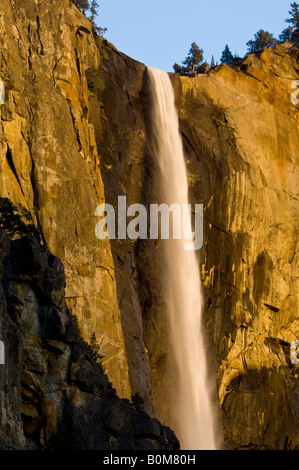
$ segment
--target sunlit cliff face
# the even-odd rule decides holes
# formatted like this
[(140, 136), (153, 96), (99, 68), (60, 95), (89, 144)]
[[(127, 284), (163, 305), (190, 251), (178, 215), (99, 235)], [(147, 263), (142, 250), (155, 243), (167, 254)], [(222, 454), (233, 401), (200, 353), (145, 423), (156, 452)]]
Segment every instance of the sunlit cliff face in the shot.
[[(0, 69), (0, 77), (6, 85), (6, 104), (1, 106), (0, 137), (0, 195), (28, 208), (51, 250), (64, 263), (66, 276), (66, 301), (71, 313), (77, 316), (82, 334), (87, 341), (94, 332), (101, 347), (103, 366), (119, 395), (129, 398), (137, 393), (143, 398), (145, 409), (167, 423), (173, 405), (169, 398), (176, 379), (170, 366), (169, 329), (161, 280), (163, 268), (161, 244), (154, 241), (98, 240), (95, 234), (95, 207), (105, 202), (115, 205), (119, 196), (127, 196), (128, 204), (150, 204), (158, 193), (157, 168), (153, 164), (147, 137), (147, 123), (151, 107), (147, 102), (148, 86), (144, 66), (118, 52), (111, 44), (96, 43), (88, 21), (68, 0), (61, 0), (60, 16), (55, 5), (47, 1), (35, 3), (16, 0), (14, 10), (10, 1), (3, 0), (0, 7), (6, 21), (1, 24), (0, 45), (4, 55)], [(199, 255), (200, 276), (203, 285), (204, 323), (210, 332), (205, 343), (211, 363), (208, 370), (218, 375), (218, 405), (222, 411), (223, 429), (229, 446), (251, 448), (294, 448), (298, 446), (297, 427), (297, 370), (289, 360), (290, 346), (298, 337), (298, 266), (297, 233), (298, 207), (298, 106), (293, 85), (298, 79), (298, 49), (290, 45), (281, 45), (263, 52), (259, 57), (250, 54), (237, 68), (222, 66), (208, 74), (192, 78), (172, 76), (186, 165), (190, 201), (204, 206), (204, 243)]]

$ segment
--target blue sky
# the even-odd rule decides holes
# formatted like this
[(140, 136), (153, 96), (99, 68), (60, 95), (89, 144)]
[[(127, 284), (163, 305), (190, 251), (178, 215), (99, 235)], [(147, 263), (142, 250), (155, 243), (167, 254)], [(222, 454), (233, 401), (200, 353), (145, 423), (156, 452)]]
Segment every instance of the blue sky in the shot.
[(104, 36), (121, 51), (133, 58), (149, 66), (158, 68), (168, 72), (172, 70), (172, 65), (176, 62), (180, 63), (186, 57), (192, 42), (196, 42), (204, 51), (204, 58), (210, 63), (212, 53), (218, 62), (223, 50), (227, 43), (233, 53), (237, 52), (241, 56), (245, 55), (247, 49), (246, 42), (254, 37), (255, 33), (261, 28), (272, 32), (276, 38), (287, 25), (284, 21), (289, 15), (291, 0), (222, 0), (99, 0), (100, 7), (97, 22), (100, 26), (109, 29)]

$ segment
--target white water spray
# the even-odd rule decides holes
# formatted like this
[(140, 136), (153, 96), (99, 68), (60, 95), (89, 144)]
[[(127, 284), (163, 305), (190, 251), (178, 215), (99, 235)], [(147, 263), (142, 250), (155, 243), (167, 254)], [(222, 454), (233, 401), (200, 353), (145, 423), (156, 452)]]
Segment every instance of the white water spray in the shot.
[[(207, 377), (207, 368), (202, 325), (202, 308), (203, 304), (199, 268), (195, 251), (184, 251), (185, 239), (164, 241), (164, 246), (167, 264), (167, 278), (165, 283), (167, 287), (166, 302), (169, 319), (171, 342), (178, 372), (178, 381), (175, 385), (175, 396), (173, 414), (174, 420), (177, 424), (176, 433), (184, 450), (212, 450), (216, 449), (214, 429), (214, 419)], [(173, 89), (168, 75), (160, 70), (148, 68), (153, 102), (152, 107), (153, 152), (159, 166), (163, 201), (166, 205), (177, 204), (188, 204), (188, 187), (186, 170)], [(189, 223), (191, 233), (191, 216), (188, 215), (188, 221), (184, 220), (184, 224)]]

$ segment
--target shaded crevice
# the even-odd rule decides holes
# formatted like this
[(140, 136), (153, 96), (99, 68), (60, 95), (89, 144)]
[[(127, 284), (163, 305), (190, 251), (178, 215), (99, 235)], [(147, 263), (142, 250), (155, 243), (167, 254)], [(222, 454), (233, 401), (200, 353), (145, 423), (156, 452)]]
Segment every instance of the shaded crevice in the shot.
[(226, 234), (227, 235), (233, 236), (232, 235), (232, 233), (228, 231), (225, 230), (225, 229), (218, 227), (215, 225), (211, 223), (211, 226), (215, 229), (221, 232)]
[(91, 34), (91, 31), (85, 27), (81, 25), (81, 26), (78, 27), (76, 33), (77, 34), (80, 36), (82, 36), (81, 32), (83, 32), (87, 34)]
[(41, 40), (40, 33), (40, 19), (38, 14), (36, 17), (37, 30), (37, 34), (39, 42), (41, 47), (40, 54), (43, 55), (44, 55), (44, 48)]
[(24, 197), (25, 199), (24, 191), (23, 191), (21, 183), (16, 170), (13, 160), (11, 149), (7, 145), (6, 159), (9, 166), (18, 184), (22, 194)]
[(196, 156), (198, 156), (198, 158), (200, 158), (197, 151), (194, 146), (191, 142), (187, 136), (184, 132), (181, 132), (181, 134), (183, 138), (183, 141), (184, 139), (193, 151)]
[(83, 148), (82, 145), (78, 129), (77, 127), (75, 118), (72, 112), (72, 110), (71, 103), (69, 99), (66, 99), (66, 100), (68, 104), (71, 117), (75, 134), (79, 149), (80, 152)]
[(278, 308), (274, 306), (272, 306), (268, 304), (264, 303), (265, 306), (269, 309), (275, 313), (278, 313), (280, 311), (279, 308)]
[(42, 238), (42, 239), (45, 244), (46, 242), (43, 232), (42, 226), (39, 219), (38, 214), (38, 210), (40, 206), (39, 194), (38, 187), (35, 176), (35, 170), (36, 166), (33, 157), (31, 153), (30, 146), (28, 145), (29, 152), (31, 159), (31, 166), (30, 179), (33, 195), (33, 209), (35, 214), (37, 226)]
[(75, 60), (78, 74), (81, 79), (82, 77), (81, 70), (80, 61), (78, 56), (78, 52), (76, 48), (75, 50)]
[(35, 178), (35, 163), (31, 155), (32, 169), (31, 167), (30, 179), (33, 192), (33, 206), (36, 208), (40, 207), (39, 206), (39, 198), (38, 189)]

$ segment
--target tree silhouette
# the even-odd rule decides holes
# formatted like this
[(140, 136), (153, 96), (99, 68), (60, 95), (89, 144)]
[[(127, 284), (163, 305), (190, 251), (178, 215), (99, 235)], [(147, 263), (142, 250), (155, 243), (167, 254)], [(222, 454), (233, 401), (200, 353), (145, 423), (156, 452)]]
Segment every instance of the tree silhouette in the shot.
[(234, 57), (230, 50), (228, 45), (226, 45), (224, 50), (220, 59), (222, 65), (223, 64), (229, 64), (233, 63), (234, 59)]
[(90, 11), (91, 15), (88, 19), (90, 20), (94, 34), (101, 36), (107, 31), (107, 28), (103, 28), (96, 25), (95, 20), (95, 19), (98, 14), (96, 9), (100, 7), (99, 6), (98, 2), (95, 0), (87, 1), (89, 0), (72, 0), (75, 6), (86, 16), (86, 11)]
[(93, 360), (98, 361), (104, 357), (100, 352), (101, 346), (97, 341), (95, 333), (92, 333), (91, 337), (90, 338), (90, 342), (84, 341), (83, 342), (88, 353)]
[(32, 235), (36, 237), (41, 242), (41, 235), (39, 229), (34, 225), (32, 217), (29, 211), (20, 205), (14, 205), (8, 198), (4, 198), (0, 197), (0, 228), (4, 229), (11, 237), (16, 238), (21, 237), (25, 235)]
[(99, 5), (96, 0), (92, 0), (90, 6), (90, 10), (91, 14), (90, 18), (89, 18), (92, 24), (94, 24), (95, 18), (98, 14), (97, 11), (97, 7), (98, 9)]
[(273, 34), (269, 32), (262, 29), (255, 34), (255, 39), (249, 41), (245, 44), (248, 46), (248, 53), (255, 53), (262, 52), (266, 47), (270, 47), (274, 45), (277, 41), (273, 36)]
[(173, 66), (173, 68), (176, 74), (177, 73), (182, 74), (183, 72), (183, 67), (180, 65), (176, 63)]
[(285, 42), (287, 40), (291, 40), (292, 38), (292, 32), (293, 30), (291, 26), (288, 27), (282, 31), (282, 32), (279, 36), (279, 42)]
[(184, 61), (182, 61), (183, 66), (179, 65), (176, 62), (173, 67), (173, 68), (176, 73), (180, 73), (182, 75), (189, 75), (199, 73), (203, 73), (208, 65), (207, 62), (203, 62), (203, 49), (199, 48), (199, 46), (194, 42), (193, 42), (186, 58)]
[(88, 0), (73, 0), (73, 2), (78, 9), (84, 14), (88, 9), (89, 11), (90, 5)]
[(96, 0), (92, 0), (90, 6), (89, 10), (90, 8), (91, 15), (89, 18), (90, 21), (92, 25), (93, 32), (99, 35), (99, 36), (103, 36), (103, 35), (107, 30), (107, 28), (102, 28), (96, 25), (95, 21), (95, 17), (98, 15), (97, 10), (98, 7), (99, 9), (99, 5), (97, 1)]
[(292, 16), (284, 21), (287, 21), (285, 22), (290, 24), (291, 31), (291, 35), (290, 39), (294, 41), (299, 41), (299, 5), (296, 1), (291, 4), (291, 9), (288, 13)]
[(212, 56), (210, 66), (212, 68), (216, 66), (215, 60), (213, 54)]
[(186, 66), (186, 71), (188, 72), (195, 73), (196, 69), (197, 71), (199, 66), (202, 63), (203, 59), (203, 49), (199, 48), (199, 46), (194, 42), (193, 42), (186, 58), (182, 63)]

